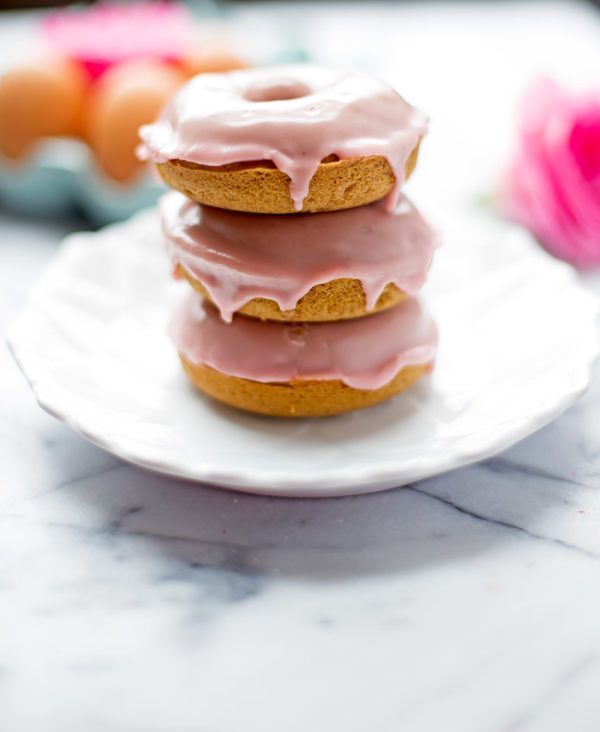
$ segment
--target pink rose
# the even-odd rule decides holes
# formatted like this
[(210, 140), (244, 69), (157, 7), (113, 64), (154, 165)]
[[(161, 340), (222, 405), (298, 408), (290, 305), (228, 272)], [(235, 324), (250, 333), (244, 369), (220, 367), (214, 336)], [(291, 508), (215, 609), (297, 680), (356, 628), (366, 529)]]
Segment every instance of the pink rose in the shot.
[(523, 104), (520, 134), (516, 156), (507, 174), (503, 194), (503, 208), (508, 216), (528, 228), (551, 253), (580, 267), (585, 267), (600, 263), (600, 93), (576, 95), (568, 93), (551, 80), (541, 80), (531, 88)]

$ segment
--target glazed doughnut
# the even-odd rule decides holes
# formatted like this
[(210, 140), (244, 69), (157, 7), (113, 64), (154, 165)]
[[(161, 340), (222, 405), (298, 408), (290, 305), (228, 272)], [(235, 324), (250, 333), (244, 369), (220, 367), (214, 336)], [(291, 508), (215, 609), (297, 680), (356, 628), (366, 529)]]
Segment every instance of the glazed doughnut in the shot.
[[(360, 280), (345, 278), (341, 278), (322, 284), (316, 285), (298, 301), (293, 309), (282, 311), (275, 300), (263, 298), (253, 298), (234, 312), (263, 320), (294, 322), (325, 322), (360, 317), (389, 308), (405, 299), (407, 295), (391, 283), (386, 285), (371, 309), (367, 310), (365, 304), (365, 295)], [(188, 281), (192, 288), (215, 304), (205, 286), (180, 265), (175, 268), (174, 276)]]
[(407, 198), (401, 194), (396, 210), (387, 213), (383, 201), (345, 211), (284, 216), (241, 213), (198, 205), (178, 193), (170, 192), (161, 199), (159, 207), (168, 252), (177, 275), (185, 277), (198, 292), (211, 299), (227, 322), (237, 312), (267, 320), (304, 321), (328, 321), (356, 317), (387, 308), (416, 293), (423, 286), (437, 240), (435, 233)]
[(188, 377), (196, 387), (223, 402), (242, 409), (267, 415), (300, 417), (332, 415), (373, 405), (407, 388), (432, 366), (437, 346), (437, 329), (415, 298), (405, 300), (395, 307), (367, 318), (328, 323), (301, 324), (266, 322), (236, 314), (230, 324), (223, 321), (213, 306), (195, 293), (190, 293), (171, 321), (170, 333)]
[(293, 380), (285, 384), (263, 383), (226, 375), (205, 365), (193, 363), (180, 353), (182, 365), (191, 382), (200, 390), (221, 402), (246, 411), (277, 417), (319, 417), (330, 416), (373, 406), (404, 391), (430, 369), (428, 365), (407, 366), (402, 369), (385, 386), (372, 390), (359, 390), (348, 387), (341, 380), (301, 381)]
[(404, 101), (390, 86), (363, 73), (348, 74), (306, 65), (239, 70), (224, 74), (203, 74), (189, 81), (171, 99), (156, 122), (140, 128), (140, 156), (154, 161), (167, 184), (199, 203), (232, 210), (273, 214), (338, 210), (364, 205), (386, 196), (388, 211), (396, 206), (401, 185), (416, 164), (419, 142), (427, 130), (427, 117)]

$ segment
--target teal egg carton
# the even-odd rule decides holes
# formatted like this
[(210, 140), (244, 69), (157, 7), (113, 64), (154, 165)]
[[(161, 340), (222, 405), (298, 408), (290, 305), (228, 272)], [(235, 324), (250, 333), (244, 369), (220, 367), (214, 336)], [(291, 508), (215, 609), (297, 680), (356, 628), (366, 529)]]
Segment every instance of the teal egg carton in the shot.
[(100, 168), (91, 149), (82, 141), (69, 138), (47, 138), (40, 141), (25, 161), (14, 162), (0, 157), (0, 205), (29, 217), (56, 217), (67, 216), (77, 211), (87, 217), (92, 224), (99, 226), (126, 219), (138, 210), (153, 205), (166, 188), (163, 183), (153, 179), (150, 173), (142, 173), (140, 177), (128, 184), (121, 184), (109, 178)]

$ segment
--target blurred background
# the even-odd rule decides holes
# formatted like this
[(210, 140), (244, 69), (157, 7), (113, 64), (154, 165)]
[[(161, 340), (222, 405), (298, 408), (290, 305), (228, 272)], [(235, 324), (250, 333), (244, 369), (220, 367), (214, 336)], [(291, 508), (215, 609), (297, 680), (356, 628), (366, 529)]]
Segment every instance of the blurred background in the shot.
[[(575, 90), (597, 84), (597, 66), (588, 61), (597, 45), (596, 28), (587, 19), (600, 17), (597, 3), (590, 0), (445, 2), (441, 0), (402, 2), (215, 2), (99, 2), (49, 8), (51, 2), (1, 1), (0, 25), (0, 209), (29, 217), (75, 217), (85, 228), (94, 228), (129, 216), (154, 202), (164, 187), (135, 156), (138, 126), (153, 120), (175, 88), (197, 73), (277, 63), (310, 61), (375, 73), (394, 85), (407, 100), (430, 113), (433, 126), (413, 185), (426, 185), (428, 201), (437, 198), (457, 204), (494, 198), (496, 184), (513, 145), (518, 106), (527, 88), (539, 77), (549, 76)], [(565, 31), (565, 14), (574, 20)]]
[(19, 213), (34, 216), (64, 216), (77, 211), (92, 227), (121, 219), (154, 202), (162, 188), (135, 155), (139, 126), (153, 121), (169, 97), (185, 81), (198, 73), (227, 71), (259, 64), (305, 60), (304, 53), (289, 34), (278, 43), (269, 42), (259, 49), (233, 19), (235, 12), (214, 2), (187, 4), (180, 2), (106, 2), (45, 10), (5, 11), (0, 17), (3, 53), (0, 74), (0, 203)]

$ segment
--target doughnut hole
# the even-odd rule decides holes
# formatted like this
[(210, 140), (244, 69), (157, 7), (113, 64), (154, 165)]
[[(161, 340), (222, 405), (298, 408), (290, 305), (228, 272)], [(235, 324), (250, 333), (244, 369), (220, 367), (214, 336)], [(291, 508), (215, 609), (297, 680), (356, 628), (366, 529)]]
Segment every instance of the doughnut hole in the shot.
[(260, 103), (265, 102), (281, 101), (302, 98), (311, 94), (313, 90), (307, 85), (294, 79), (282, 79), (278, 80), (271, 80), (255, 84), (246, 89), (243, 95), (247, 101)]

